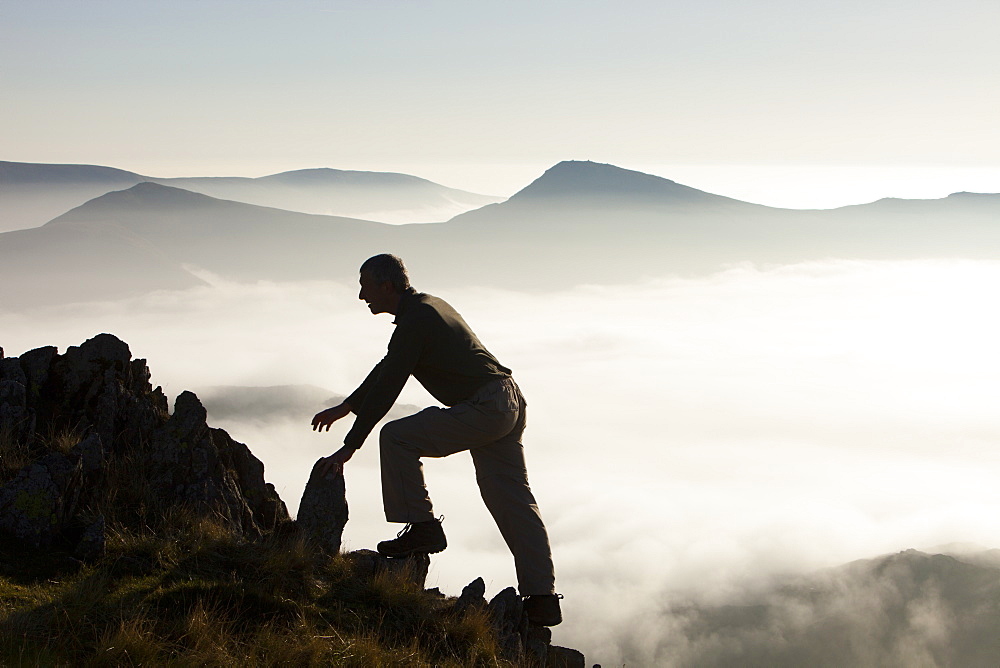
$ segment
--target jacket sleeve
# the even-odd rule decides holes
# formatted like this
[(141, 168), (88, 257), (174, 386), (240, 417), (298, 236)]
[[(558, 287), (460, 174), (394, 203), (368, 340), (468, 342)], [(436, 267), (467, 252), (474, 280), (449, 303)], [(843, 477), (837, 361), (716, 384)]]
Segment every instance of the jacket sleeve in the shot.
[(344, 400), (351, 408), (354, 413), (358, 414), (360, 408), (369, 392), (376, 382), (382, 367), (382, 362), (379, 362), (372, 370), (358, 388)]
[[(388, 413), (417, 364), (426, 345), (426, 334), (416, 323), (401, 323), (391, 337), (386, 356), (373, 370), (358, 389), (346, 400), (356, 414), (355, 422), (343, 441), (347, 447), (359, 449), (376, 424)], [(359, 404), (353, 403), (360, 398)]]

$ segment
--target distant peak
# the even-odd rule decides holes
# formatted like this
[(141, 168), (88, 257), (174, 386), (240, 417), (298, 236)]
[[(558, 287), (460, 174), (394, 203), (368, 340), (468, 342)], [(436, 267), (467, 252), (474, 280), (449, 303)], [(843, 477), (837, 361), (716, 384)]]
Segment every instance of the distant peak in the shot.
[(164, 185), (150, 181), (143, 181), (125, 190), (107, 193), (104, 197), (111, 197), (115, 196), (122, 197), (130, 196), (131, 198), (165, 203), (172, 202), (201, 202), (218, 201), (211, 197), (180, 188)]
[(144, 181), (126, 189), (108, 192), (89, 201), (52, 220), (48, 224), (59, 224), (68, 220), (74, 220), (87, 215), (102, 215), (115, 211), (153, 207), (160, 208), (196, 207), (217, 204), (233, 204), (191, 191)]
[(738, 201), (685, 186), (665, 178), (608, 164), (574, 160), (557, 163), (536, 180), (514, 195), (510, 201), (566, 198), (607, 199), (626, 198), (633, 201), (651, 201), (662, 204), (687, 202), (709, 203), (737, 203)]
[(976, 199), (995, 198), (1000, 197), (1000, 193), (983, 193), (963, 191), (954, 193), (947, 196), (948, 199), (971, 199), (978, 198)]
[(349, 170), (342, 170), (323, 167), (288, 171), (258, 178), (258, 180), (287, 184), (298, 184), (302, 185), (330, 183), (360, 185), (396, 185), (402, 183), (432, 183), (425, 179), (407, 174), (391, 172), (380, 172)]

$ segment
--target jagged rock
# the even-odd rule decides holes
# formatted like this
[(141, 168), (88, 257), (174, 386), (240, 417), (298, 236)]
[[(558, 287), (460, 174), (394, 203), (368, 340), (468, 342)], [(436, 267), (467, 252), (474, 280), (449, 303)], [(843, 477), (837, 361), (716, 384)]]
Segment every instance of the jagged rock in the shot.
[(585, 668), (586, 664), (585, 656), (577, 650), (558, 646), (549, 646), (545, 664), (546, 668)]
[(60, 453), (52, 453), (23, 468), (12, 481), (0, 488), (0, 532), (12, 535), (35, 547), (48, 547), (54, 542), (75, 512), (81, 490), (82, 472), (82, 462)]
[(545, 665), (547, 660), (548, 651), (551, 644), (551, 640), (552, 634), (550, 628), (529, 624), (525, 624), (522, 628), (521, 639), (523, 646), (525, 655), (531, 659), (535, 665)]
[(485, 597), (485, 583), (483, 578), (479, 577), (464, 587), (462, 592), (456, 601), (453, 608), (455, 613), (461, 614), (470, 609), (477, 608), (485, 608), (487, 604)]
[(0, 354), (0, 434), (21, 443), (34, 433), (35, 428), (34, 411), (29, 408), (27, 400), (27, 380), (19, 362), (18, 358), (5, 358)]
[[(486, 606), (490, 616), (490, 622), (498, 641), (501, 657), (515, 663), (527, 661), (530, 665), (568, 667), (584, 666), (584, 655), (578, 651), (551, 645), (552, 632), (549, 628), (532, 624), (524, 613), (522, 599), (513, 587), (508, 587), (497, 594)], [(453, 610), (460, 610), (486, 602), (482, 597), (485, 587), (480, 577), (464, 588), (461, 596), (456, 601)]]
[(355, 571), (360, 577), (371, 579), (384, 572), (393, 573), (398, 575), (422, 589), (425, 583), (430, 563), (429, 555), (420, 553), (403, 558), (394, 558), (385, 556), (371, 550), (364, 549), (348, 553), (344, 555), (353, 563)]
[(26, 352), (17, 359), (25, 377), (28, 394), (32, 403), (37, 402), (40, 397), (42, 388), (48, 376), (50, 366), (58, 351), (54, 346), (46, 346)]
[[(35, 431), (35, 413), (27, 406), (27, 395), (24, 383), (17, 380), (4, 377), (0, 381), (0, 432), (5, 438), (12, 439), (16, 442), (22, 442), (28, 439)], [(19, 376), (23, 382), (23, 373)]]
[(194, 393), (184, 391), (176, 399), (174, 413), (165, 424), (153, 433), (148, 447), (150, 466), (150, 486), (158, 497), (199, 510), (213, 513), (247, 534), (258, 534), (288, 518), (287, 511), (271, 485), (263, 481), (263, 465), (245, 445), (234, 440), (223, 430), (207, 426), (205, 409)]
[(313, 467), (302, 496), (296, 522), (314, 544), (330, 554), (337, 554), (340, 550), (343, 531), (348, 519), (348, 509), (345, 486), (345, 480), (342, 472), (331, 473), (323, 477), (318, 473), (319, 461)]
[(85, 562), (91, 562), (103, 555), (106, 547), (105, 520), (104, 516), (100, 515), (95, 521), (85, 528), (73, 552), (74, 557)]
[[(86, 535), (87, 544), (78, 547), (85, 554), (93, 554), (102, 541), (100, 523), (92, 523), (89, 533), (73, 515), (77, 506), (98, 504), (108, 496), (104, 478), (111, 458), (135, 476), (134, 500), (147, 514), (166, 516), (168, 509), (179, 506), (212, 514), (251, 536), (289, 519), (286, 508), (272, 486), (264, 481), (262, 463), (224, 431), (207, 427), (204, 408), (193, 394), (184, 393), (178, 399), (174, 416), (168, 414), (166, 398), (158, 387), (153, 389), (145, 360), (132, 358), (127, 344), (109, 334), (101, 334), (61, 354), (52, 346), (34, 349), (16, 358), (0, 358), (0, 428), (24, 452), (39, 459), (18, 472), (7, 471), (7, 484), (0, 488), (0, 534), (12, 535), (38, 547), (50, 546), (60, 534), (72, 544), (73, 536)], [(54, 438), (76, 433), (86, 436), (66, 454), (52, 451)]]
[[(66, 454), (54, 452), (23, 468), (13, 480), (0, 488), (0, 534), (7, 533), (23, 540), (34, 547), (48, 547), (67, 534), (67, 529), (74, 524), (76, 509), (88, 486), (98, 482), (103, 468), (103, 450), (98, 435), (92, 434), (69, 450)], [(103, 536), (98, 541), (95, 527), (87, 537), (94, 545), (78, 547), (84, 555), (92, 555), (99, 543), (99, 550), (103, 552)], [(99, 529), (103, 535), (103, 516)]]
[(488, 604), (488, 609), (492, 626), (498, 639), (502, 656), (511, 661), (519, 661), (523, 655), (523, 644), (521, 636), (522, 628), (526, 622), (523, 618), (523, 604), (514, 587), (508, 587), (497, 594)]
[(81, 463), (82, 473), (87, 480), (95, 480), (97, 475), (104, 467), (104, 458), (105, 454), (100, 438), (96, 433), (92, 433), (77, 444), (71, 449), (70, 454), (75, 458), (79, 459)]
[(51, 357), (40, 391), (40, 413), (51, 422), (54, 429), (75, 428), (96, 431), (107, 448), (119, 452), (128, 449), (167, 418), (167, 401), (160, 388), (153, 389), (149, 382), (150, 373), (144, 359), (132, 360), (128, 345), (109, 334), (100, 334), (76, 347), (70, 347), (64, 355)]

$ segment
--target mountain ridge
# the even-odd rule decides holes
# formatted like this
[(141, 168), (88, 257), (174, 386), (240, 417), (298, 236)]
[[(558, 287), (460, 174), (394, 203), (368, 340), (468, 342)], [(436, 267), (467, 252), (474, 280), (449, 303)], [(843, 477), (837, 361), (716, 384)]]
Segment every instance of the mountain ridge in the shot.
[(1000, 566), (972, 556), (965, 558), (910, 549), (795, 576), (773, 578), (769, 583), (755, 586), (721, 604), (671, 597), (675, 601), (661, 612), (664, 628), (670, 629), (651, 652), (644, 652), (647, 661), (668, 659), (678, 665), (692, 665), (721, 668), (736, 665), (764, 665), (776, 667), (873, 665), (884, 666), (994, 666), (1000, 647)]
[(260, 177), (183, 177), (167, 178), (143, 175), (115, 168), (92, 165), (0, 162), (0, 232), (37, 227), (100, 195), (146, 182), (181, 188), (219, 198), (304, 213), (373, 219), (396, 224), (406, 222), (439, 222), (463, 211), (503, 199), (448, 187), (420, 177), (392, 172), (376, 172), (319, 168), (281, 172)]
[[(147, 181), (94, 198), (38, 228), (0, 234), (0, 301), (8, 308), (78, 300), (92, 283), (95, 300), (127, 292), (179, 287), (196, 278), (184, 269), (191, 266), (234, 281), (356, 280), (356, 266), (366, 257), (386, 251), (401, 255), (426, 286), (456, 283), (530, 290), (591, 283), (618, 283), (670, 275), (704, 274), (734, 263), (784, 264), (833, 258), (883, 260), (930, 258), (1000, 258), (1000, 195), (954, 196), (937, 200), (895, 200), (830, 210), (776, 209), (715, 196), (661, 178), (598, 163), (562, 162), (510, 199), (467, 212), (437, 224), (392, 225), (357, 218), (300, 213), (214, 197)], [(582, 171), (589, 175), (582, 186), (573, 188), (569, 175)], [(652, 196), (627, 197), (621, 193), (652, 191)], [(72, 286), (64, 290), (55, 286), (73, 275)], [(601, 184), (610, 184), (612, 195), (602, 197)], [(468, 272), (467, 260), (475, 261), (476, 272)]]

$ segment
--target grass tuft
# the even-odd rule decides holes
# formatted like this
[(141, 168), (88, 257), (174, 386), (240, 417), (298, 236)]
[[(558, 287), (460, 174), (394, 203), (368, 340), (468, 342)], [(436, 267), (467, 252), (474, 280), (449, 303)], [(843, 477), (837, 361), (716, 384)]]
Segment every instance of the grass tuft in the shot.
[(359, 572), (351, 555), (326, 556), (312, 551), (301, 537), (291, 533), (250, 540), (227, 529), (221, 522), (178, 511), (162, 519), (159, 532), (127, 530), (120, 525), (110, 526), (107, 553), (99, 562), (70, 572), (19, 578), (0, 575), (0, 665), (137, 666), (141, 665), (258, 666), (504, 666), (485, 610), (470, 610), (460, 616), (450, 612), (454, 600), (427, 595), (403, 573), (381, 573), (372, 578)]

